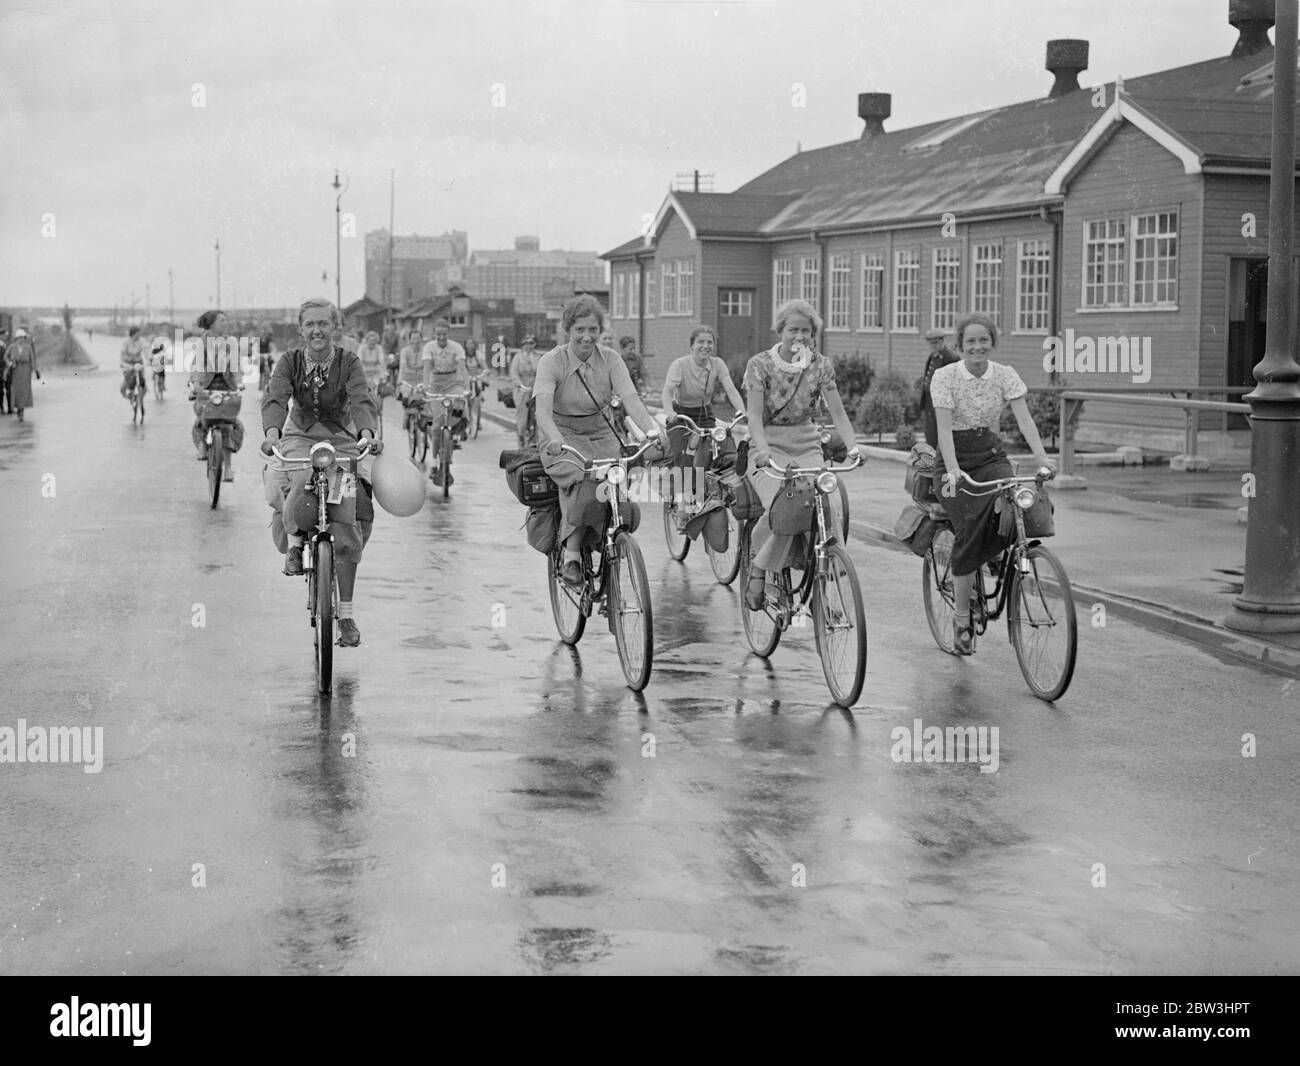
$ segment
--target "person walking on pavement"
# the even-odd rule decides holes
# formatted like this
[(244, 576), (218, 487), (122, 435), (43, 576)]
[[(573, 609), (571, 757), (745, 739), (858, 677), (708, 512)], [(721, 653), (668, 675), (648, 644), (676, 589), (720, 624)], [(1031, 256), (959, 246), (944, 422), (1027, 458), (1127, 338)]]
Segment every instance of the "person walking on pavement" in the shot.
[(9, 398), (9, 374), (5, 359), (5, 355), (9, 341), (7, 331), (0, 331), (0, 414), (7, 414), (12, 413), (12, 407), (8, 404)]
[(19, 327), (5, 353), (5, 374), (9, 381), (9, 401), (19, 421), (24, 421), (24, 409), (33, 406), (31, 380), (33, 373), (39, 380), (41, 376), (37, 366), (35, 348), (26, 330)]
[(920, 406), (924, 421), (924, 439), (931, 447), (938, 448), (937, 427), (930, 387), (935, 372), (942, 367), (959, 361), (960, 357), (946, 346), (946, 333), (940, 328), (931, 328), (925, 334), (925, 338), (929, 343), (931, 349), (921, 378), (917, 384), (921, 394)]

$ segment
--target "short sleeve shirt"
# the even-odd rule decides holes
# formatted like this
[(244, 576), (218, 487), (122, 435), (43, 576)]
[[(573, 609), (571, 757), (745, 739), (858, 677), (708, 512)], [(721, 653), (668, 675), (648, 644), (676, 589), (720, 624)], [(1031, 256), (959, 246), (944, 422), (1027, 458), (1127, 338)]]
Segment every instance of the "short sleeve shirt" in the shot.
[(834, 366), (826, 356), (817, 354), (805, 371), (787, 372), (774, 363), (771, 350), (752, 356), (747, 365), (743, 383), (746, 391), (761, 390), (764, 396), (763, 425), (795, 425), (809, 423), (819, 395), (837, 393)]
[(1028, 388), (1013, 367), (989, 360), (984, 375), (976, 378), (967, 368), (964, 360), (939, 368), (933, 375), (930, 390), (933, 406), (937, 409), (944, 408), (953, 411), (953, 431), (986, 428), (997, 431), (1002, 412), (1008, 402), (1026, 395)]
[(583, 364), (565, 345), (548, 352), (538, 365), (534, 387), (535, 396), (553, 396), (553, 413), (564, 416), (591, 416), (606, 406), (615, 394), (626, 403), (637, 395), (624, 361), (615, 350), (598, 346), (595, 353)]
[(459, 365), (463, 365), (466, 359), (464, 349), (459, 343), (449, 340), (445, 348), (439, 348), (435, 340), (425, 345), (422, 352), (422, 361), (431, 363), (433, 374), (449, 374), (454, 373)]
[(676, 387), (676, 403), (688, 407), (700, 407), (710, 402), (722, 384), (722, 380), (730, 375), (726, 365), (720, 357), (711, 357), (709, 362), (703, 368), (697, 364), (693, 356), (688, 355), (675, 360), (667, 371), (665, 387)]

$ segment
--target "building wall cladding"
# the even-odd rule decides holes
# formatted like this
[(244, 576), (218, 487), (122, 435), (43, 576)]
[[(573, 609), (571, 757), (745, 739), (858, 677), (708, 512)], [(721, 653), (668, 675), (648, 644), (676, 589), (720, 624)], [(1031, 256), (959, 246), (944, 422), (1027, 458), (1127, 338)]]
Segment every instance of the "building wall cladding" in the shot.
[[(755, 290), (756, 345), (754, 354), (763, 347), (770, 336), (771, 316), (771, 284), (772, 260), (770, 248), (764, 243), (715, 240), (704, 240), (702, 244), (702, 263), (695, 266), (700, 288), (699, 322), (719, 328), (718, 289), (735, 288), (751, 288)], [(718, 352), (724, 358), (730, 356), (731, 352)]]
[[(1136, 128), (1125, 123), (1067, 187), (1063, 226), (1062, 299), (1061, 330), (1074, 329), (1076, 337), (1151, 338), (1151, 387), (1201, 384), (1200, 332), (1202, 176), (1186, 174), (1177, 158)], [(1150, 310), (1127, 307), (1098, 311), (1084, 310), (1083, 263), (1085, 226), (1090, 220), (1124, 219), (1128, 254), (1127, 283), (1132, 286), (1133, 215), (1151, 212), (1177, 211), (1177, 307), (1172, 310)], [(1180, 430), (1186, 418), (1179, 410), (1092, 402), (1087, 405), (1088, 422), (1139, 425), (1153, 429)], [(1094, 385), (1133, 384), (1131, 373), (1067, 373), (1068, 383), (1084, 390)]]
[[(658, 283), (655, 287), (659, 306), (655, 307), (655, 318), (647, 322), (646, 352), (651, 356), (645, 363), (646, 377), (653, 386), (661, 387), (670, 362), (689, 351), (689, 334), (700, 322), (701, 241), (692, 239), (683, 221), (673, 212), (668, 218), (656, 243), (654, 266)], [(689, 260), (694, 264), (693, 283), (691, 287), (692, 311), (688, 314), (662, 313), (663, 285), (662, 266), (665, 262)]]

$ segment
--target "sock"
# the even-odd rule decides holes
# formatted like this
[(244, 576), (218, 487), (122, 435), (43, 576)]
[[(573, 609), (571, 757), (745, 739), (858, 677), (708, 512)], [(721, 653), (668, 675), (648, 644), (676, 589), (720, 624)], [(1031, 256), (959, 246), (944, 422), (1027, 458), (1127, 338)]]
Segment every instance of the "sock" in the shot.
[(337, 615), (337, 619), (349, 619), (353, 618), (353, 605), (352, 601), (346, 601), (340, 600)]
[(581, 552), (566, 547), (564, 550), (564, 560), (566, 563), (571, 561), (578, 562), (581, 560)]
[(289, 537), (289, 548), (297, 548), (301, 549), (304, 545), (305, 541), (305, 537), (300, 535)]
[(955, 617), (957, 625), (962, 628), (967, 628), (970, 626), (971, 616), (968, 609), (964, 614), (960, 612), (955, 612)]

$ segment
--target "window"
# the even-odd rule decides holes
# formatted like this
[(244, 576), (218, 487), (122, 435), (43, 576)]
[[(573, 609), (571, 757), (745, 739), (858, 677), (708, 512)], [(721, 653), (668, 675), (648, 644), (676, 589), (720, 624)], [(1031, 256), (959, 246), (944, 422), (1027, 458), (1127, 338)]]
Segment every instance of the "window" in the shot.
[(883, 256), (878, 253), (867, 253), (862, 256), (862, 301), (860, 321), (860, 328), (864, 330), (880, 330), (883, 326), (882, 314), (884, 269)]
[(623, 272), (614, 273), (610, 313), (612, 318), (624, 318), (626, 313), (626, 294), (628, 275)]
[(627, 274), (628, 289), (627, 318), (634, 320), (640, 319), (640, 295), (641, 275), (640, 270)]
[(849, 255), (833, 255), (830, 260), (830, 285), (827, 329), (849, 330), (850, 325), (850, 312), (851, 260)]
[(661, 273), (662, 283), (660, 291), (660, 313), (664, 315), (671, 315), (677, 313), (676, 302), (677, 295), (676, 280), (676, 261), (668, 261), (661, 264)]
[(987, 243), (974, 245), (972, 268), (973, 285), (971, 310), (991, 316), (996, 325), (1001, 326), (1002, 262), (1003, 253), (1001, 243)]
[(1051, 260), (1050, 245), (1048, 239), (1019, 240), (1016, 329), (1020, 332), (1046, 333), (1049, 327), (1051, 272)]
[(1084, 307), (1098, 308), (1110, 306), (1122, 306), (1126, 303), (1127, 289), (1127, 276), (1126, 222), (1122, 219), (1104, 219), (1085, 223), (1083, 302)]
[(778, 307), (792, 298), (792, 270), (791, 261), (788, 257), (775, 260), (774, 265), (774, 277), (773, 290), (774, 306)]
[(819, 307), (820, 291), (820, 258), (816, 256), (804, 256), (801, 260), (800, 285), (800, 298), (810, 303), (815, 308)]
[(1132, 216), (1133, 241), (1132, 248), (1132, 293), (1131, 302), (1133, 306), (1173, 306), (1177, 301), (1177, 217), (1175, 211)]
[(693, 260), (683, 260), (678, 262), (678, 282), (677, 313), (683, 315), (694, 315), (694, 264)]
[(919, 252), (914, 250), (897, 250), (895, 254), (894, 275), (894, 295), (892, 331), (916, 331), (918, 327), (919, 279)]
[(719, 294), (719, 315), (725, 317), (751, 317), (753, 312), (753, 292), (746, 290), (721, 290)]
[(467, 324), (467, 316), (464, 314), (448, 314), (447, 318), (450, 328), (464, 328)]
[(960, 311), (960, 252), (956, 246), (934, 248), (932, 255), (932, 297), (931, 326), (947, 330), (953, 329)]

